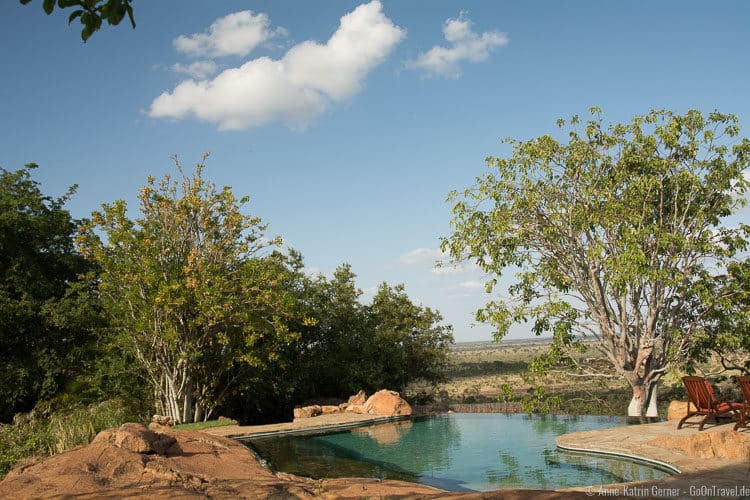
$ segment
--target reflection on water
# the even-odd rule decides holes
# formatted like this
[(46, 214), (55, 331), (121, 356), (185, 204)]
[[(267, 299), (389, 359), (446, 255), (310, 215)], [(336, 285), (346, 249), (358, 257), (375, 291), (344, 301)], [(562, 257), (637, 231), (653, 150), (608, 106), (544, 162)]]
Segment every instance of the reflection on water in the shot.
[(453, 414), (375, 425), (326, 435), (288, 436), (250, 440), (250, 444), (274, 469), (314, 478), (355, 476), (414, 481), (453, 491), (482, 491), (504, 488), (539, 488), (548, 489), (662, 478), (669, 474), (656, 469), (625, 460), (562, 452), (556, 449), (554, 437), (565, 433), (616, 426), (623, 423), (619, 418), (578, 416), (481, 414)]
[(372, 425), (363, 427), (356, 428), (351, 431), (354, 434), (365, 434), (379, 444), (384, 445), (398, 443), (406, 433), (408, 433), (414, 423), (410, 420), (396, 422)]
[[(341, 477), (369, 477), (420, 482), (419, 476), (432, 470), (445, 470), (451, 467), (451, 451), (460, 445), (460, 431), (454, 420), (445, 418), (407, 420), (361, 427), (348, 431), (322, 435), (297, 435), (256, 439), (250, 440), (249, 445), (276, 470), (316, 478)], [(462, 489), (459, 484), (453, 485), (449, 479), (439, 478), (433, 485), (458, 491)], [(403, 456), (420, 458), (416, 461), (410, 461), (405, 465), (399, 458)], [(410, 429), (417, 427), (419, 432), (413, 436)], [(427, 435), (432, 437), (428, 440), (423, 439)]]

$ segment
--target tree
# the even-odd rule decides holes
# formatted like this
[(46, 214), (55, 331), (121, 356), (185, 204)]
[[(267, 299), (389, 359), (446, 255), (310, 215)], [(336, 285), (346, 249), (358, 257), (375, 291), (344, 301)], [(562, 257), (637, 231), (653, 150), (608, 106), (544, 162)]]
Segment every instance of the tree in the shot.
[(403, 391), (409, 383), (418, 379), (436, 383), (444, 378), (443, 369), (446, 363), (449, 344), (453, 341), (451, 325), (441, 325), (442, 319), (438, 311), (413, 304), (402, 285), (392, 286), (382, 282), (371, 304), (361, 303), (362, 291), (356, 287), (355, 276), (349, 264), (339, 265), (330, 278), (320, 275), (310, 277), (299, 271), (302, 266), (301, 259), (290, 274), (292, 286), (297, 288), (298, 320), (293, 329), (301, 334), (287, 349), (286, 368), (281, 378), (293, 386), (296, 400), (325, 396), (345, 397), (359, 390), (373, 391), (386, 387)]
[[(134, 18), (132, 4), (133, 0), (42, 0), (43, 9), (47, 15), (51, 14), (56, 6), (60, 9), (74, 8), (68, 19), (69, 24), (78, 18), (83, 27), (81, 34), (82, 40), (86, 41), (97, 31), (101, 28), (102, 23), (106, 20), (109, 25), (118, 25), (123, 19), (127, 15), (132, 27), (135, 28), (136, 24)], [(19, 0), (21, 4), (28, 4), (33, 0)]]
[[(563, 144), (549, 135), (526, 141), (506, 140), (514, 152), (507, 158), (488, 157), (487, 164), (493, 171), (479, 178), (471, 189), (449, 195), (453, 205), (453, 234), (442, 242), (454, 259), (472, 258), (489, 274), (488, 291), (496, 289), (503, 272), (517, 267), (516, 281), (508, 288), (509, 300), (493, 300), (477, 313), (477, 319), (495, 324), (498, 341), (513, 323), (532, 320), (535, 334), (552, 333), (553, 342), (548, 355), (533, 366), (542, 369), (557, 361), (575, 362), (568, 354), (571, 348), (582, 348), (581, 338), (595, 338), (595, 347), (603, 352), (616, 374), (629, 382), (633, 396), (628, 411), (630, 415), (656, 414), (656, 385), (670, 365), (687, 356), (693, 337), (703, 321), (689, 300), (714, 268), (722, 268), (746, 245), (742, 228), (726, 228), (720, 223), (741, 201), (746, 185), (742, 172), (750, 162), (750, 140), (739, 140), (738, 118), (714, 112), (706, 117), (696, 110), (679, 116), (668, 111), (653, 111), (628, 123), (604, 127), (599, 109), (591, 108), (592, 118), (579, 133), (580, 118), (571, 118), (568, 142)], [(583, 375), (598, 375), (586, 367), (578, 366)]]
[(399, 390), (404, 393), (408, 384), (416, 380), (435, 382), (444, 380), (443, 369), (447, 362), (448, 346), (453, 343), (452, 326), (441, 324), (443, 318), (438, 311), (414, 304), (408, 296), (402, 283), (391, 288), (387, 283), (382, 283), (367, 310), (367, 331), (371, 337), (363, 364), (370, 360), (372, 372), (366, 375), (373, 389), (386, 387)]
[(362, 380), (358, 375), (366, 357), (364, 346), (367, 324), (365, 309), (360, 302), (362, 291), (357, 288), (355, 281), (356, 276), (348, 263), (337, 267), (330, 279), (321, 274), (314, 277), (306, 277), (303, 293), (300, 297), (300, 301), (307, 308), (306, 317), (315, 318), (295, 346), (297, 362), (293, 364), (299, 371), (298, 376), (307, 380), (306, 397), (322, 396), (346, 396), (360, 389)]
[(704, 285), (694, 296), (696, 304), (695, 309), (700, 311), (700, 317), (704, 319), (703, 327), (696, 333), (696, 337), (689, 360), (688, 368), (692, 371), (696, 362), (707, 362), (712, 355), (718, 357), (724, 371), (735, 370), (750, 376), (750, 258), (743, 261), (732, 262), (728, 265), (727, 272), (705, 280)]
[[(201, 162), (192, 176), (186, 176), (177, 162), (182, 179), (174, 180), (168, 175), (158, 183), (151, 177), (139, 194), (141, 217), (133, 221), (126, 216), (127, 204), (122, 200), (103, 205), (79, 239), (82, 252), (101, 267), (99, 292), (121, 346), (129, 350), (138, 361), (153, 391), (158, 412), (183, 423), (208, 419), (230, 388), (238, 365), (261, 368), (275, 357), (278, 344), (294, 338), (284, 322), (284, 301), (275, 302), (274, 285), (274, 267), (266, 265), (262, 256), (264, 249), (279, 243), (278, 239), (267, 241), (263, 235), (266, 227), (259, 218), (245, 215), (240, 210), (249, 198), (236, 199), (229, 186), (219, 190), (202, 176), (205, 165)], [(98, 237), (94, 229), (104, 232), (105, 242)]]
[(98, 321), (96, 305), (91, 292), (90, 282), (83, 277), (91, 268), (75, 250), (73, 241), (79, 222), (63, 207), (75, 190), (73, 185), (63, 197), (55, 199), (43, 194), (38, 183), (30, 177), (36, 164), (30, 164), (14, 173), (0, 168), (0, 319), (0, 421), (8, 421), (16, 412), (29, 411), (38, 400), (54, 396), (75, 376)]

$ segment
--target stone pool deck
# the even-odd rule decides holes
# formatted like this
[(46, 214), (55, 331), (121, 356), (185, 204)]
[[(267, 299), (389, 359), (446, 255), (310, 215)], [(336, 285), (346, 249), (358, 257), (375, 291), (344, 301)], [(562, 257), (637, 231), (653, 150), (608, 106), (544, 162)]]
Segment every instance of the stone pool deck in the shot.
[(715, 425), (709, 424), (702, 432), (688, 426), (678, 430), (676, 420), (658, 423), (626, 426), (600, 430), (573, 433), (559, 436), (556, 440), (558, 446), (569, 450), (621, 455), (658, 462), (681, 472), (662, 480), (582, 488), (574, 488), (569, 491), (585, 491), (595, 496), (618, 494), (631, 497), (696, 498), (750, 498), (750, 430), (732, 431), (733, 423)]
[(246, 426), (234, 425), (210, 428), (201, 431), (210, 434), (235, 439), (265, 435), (312, 432), (350, 428), (378, 423), (382, 423), (402, 419), (406, 417), (374, 417), (370, 415), (351, 413), (337, 413), (296, 420), (289, 422), (262, 425)]
[[(675, 421), (617, 427), (609, 429), (574, 433), (559, 436), (556, 441), (559, 447), (573, 451), (625, 456), (658, 463), (680, 472), (663, 480), (604, 485), (595, 485), (551, 492), (516, 491), (490, 492), (478, 494), (436, 494), (440, 497), (463, 498), (559, 498), (593, 496), (603, 496), (619, 498), (750, 498), (750, 430), (731, 431), (733, 424), (709, 425), (702, 431), (688, 427), (677, 430)], [(319, 416), (285, 423), (255, 426), (227, 426), (207, 429), (202, 432), (224, 437), (235, 438), (296, 432), (309, 432), (349, 428), (395, 420), (387, 417), (374, 418), (370, 416), (350, 413)], [(407, 495), (412, 498), (422, 498), (422, 495)]]

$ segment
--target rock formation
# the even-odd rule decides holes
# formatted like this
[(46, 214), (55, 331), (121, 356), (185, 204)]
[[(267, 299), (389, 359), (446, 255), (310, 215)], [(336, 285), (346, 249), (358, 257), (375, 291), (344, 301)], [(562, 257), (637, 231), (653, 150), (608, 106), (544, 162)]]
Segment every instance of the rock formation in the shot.
[(667, 420), (678, 420), (686, 416), (689, 403), (680, 401), (671, 401), (668, 409), (667, 416)]
[(347, 412), (377, 416), (408, 416), (412, 414), (412, 410), (410, 406), (397, 392), (384, 389), (367, 398), (364, 391), (359, 391), (358, 394), (351, 396), (347, 402), (337, 406), (328, 405), (324, 406), (314, 405), (294, 409), (294, 419), (308, 418), (323, 414), (330, 414), (334, 413)]
[(361, 405), (365, 403), (367, 399), (366, 393), (364, 391), (360, 390), (356, 395), (353, 395), (349, 398), (348, 403), (350, 405)]
[(649, 444), (683, 452), (691, 456), (703, 458), (721, 458), (738, 459), (750, 461), (750, 434), (731, 430), (731, 425), (729, 429), (706, 430), (695, 433), (680, 435), (664, 435), (651, 440)]
[(168, 449), (176, 443), (174, 437), (164, 434), (157, 433), (147, 428), (143, 424), (127, 423), (115, 430), (105, 431), (100, 432), (94, 439), (94, 443), (107, 442), (113, 444), (117, 447), (137, 453), (165, 455)]
[(312, 405), (299, 408), (294, 408), (293, 413), (295, 419), (305, 418), (309, 418), (317, 416), (322, 414), (322, 410), (321, 406), (317, 405)]
[(159, 425), (164, 426), (170, 427), (174, 425), (175, 423), (172, 417), (154, 414), (152, 418), (152, 422)]
[(367, 413), (371, 415), (386, 416), (408, 416), (412, 414), (412, 409), (408, 403), (400, 397), (398, 392), (383, 389), (377, 392), (368, 398), (364, 405)]

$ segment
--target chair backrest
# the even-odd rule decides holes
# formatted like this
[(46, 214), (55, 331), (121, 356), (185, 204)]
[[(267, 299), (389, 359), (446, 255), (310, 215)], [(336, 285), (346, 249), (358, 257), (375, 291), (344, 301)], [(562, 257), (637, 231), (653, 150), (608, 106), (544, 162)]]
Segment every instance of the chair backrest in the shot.
[(750, 376), (737, 376), (737, 382), (743, 394), (744, 400), (746, 404), (750, 404)]
[(695, 406), (697, 410), (710, 410), (714, 408), (716, 404), (716, 399), (711, 385), (705, 378), (697, 376), (685, 376), (682, 379), (687, 391), (689, 401)]

